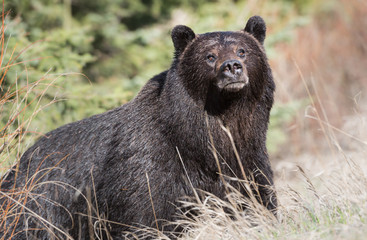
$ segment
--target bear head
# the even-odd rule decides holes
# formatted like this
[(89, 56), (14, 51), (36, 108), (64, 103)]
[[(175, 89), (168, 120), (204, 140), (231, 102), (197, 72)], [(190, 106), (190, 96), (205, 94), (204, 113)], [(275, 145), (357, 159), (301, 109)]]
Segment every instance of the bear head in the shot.
[(176, 70), (179, 79), (193, 99), (205, 102), (211, 95), (217, 98), (233, 99), (245, 96), (252, 95), (252, 99), (259, 98), (269, 77), (270, 70), (263, 46), (266, 33), (266, 26), (264, 20), (258, 16), (253, 16), (248, 21), (244, 29), (240, 31), (232, 32), (212, 32), (201, 34), (196, 34), (189, 27), (181, 25), (175, 27), (172, 31), (172, 39), (175, 49), (175, 58), (173, 66)]

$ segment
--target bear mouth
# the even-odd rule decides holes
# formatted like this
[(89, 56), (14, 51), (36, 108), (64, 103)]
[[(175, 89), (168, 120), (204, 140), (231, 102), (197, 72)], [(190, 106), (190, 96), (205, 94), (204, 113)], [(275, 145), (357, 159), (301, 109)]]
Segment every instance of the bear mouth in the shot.
[(223, 90), (230, 92), (237, 92), (243, 89), (247, 84), (247, 82), (245, 81), (237, 81), (235, 82), (231, 82), (226, 84), (223, 88)]
[(242, 75), (238, 76), (229, 78), (227, 77), (223, 78), (223, 77), (218, 78), (215, 84), (218, 88), (220, 92), (222, 92), (235, 93), (240, 91), (245, 88), (245, 86), (249, 84), (249, 80), (248, 76), (244, 75)]

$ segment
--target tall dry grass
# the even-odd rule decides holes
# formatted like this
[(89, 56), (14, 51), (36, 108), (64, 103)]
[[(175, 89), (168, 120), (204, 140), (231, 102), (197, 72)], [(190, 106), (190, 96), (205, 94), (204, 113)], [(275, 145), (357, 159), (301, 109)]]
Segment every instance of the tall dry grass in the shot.
[[(296, 178), (278, 180), (277, 187), (279, 200), (278, 219), (275, 218), (265, 210), (261, 211), (254, 211), (253, 207), (242, 213), (237, 211), (234, 217), (235, 221), (225, 213), (225, 208), (235, 210), (234, 206), (213, 196), (208, 196), (204, 204), (185, 203), (198, 209), (199, 215), (193, 219), (186, 219), (179, 222), (185, 225), (186, 232), (181, 239), (364, 239), (367, 235), (367, 193), (366, 189), (367, 179), (366, 173), (361, 171), (359, 165), (351, 159), (347, 159), (343, 156), (339, 159), (344, 162), (339, 167), (325, 171), (321, 174), (307, 173), (299, 166)], [(236, 193), (232, 193), (239, 204), (247, 204), (247, 200)], [(292, 186), (296, 180), (296, 186)]]

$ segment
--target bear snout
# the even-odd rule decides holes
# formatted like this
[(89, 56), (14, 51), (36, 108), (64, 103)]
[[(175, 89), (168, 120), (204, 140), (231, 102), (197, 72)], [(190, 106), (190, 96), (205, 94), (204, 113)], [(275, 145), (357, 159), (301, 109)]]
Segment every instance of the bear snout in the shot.
[(219, 68), (217, 76), (217, 87), (222, 91), (233, 92), (237, 92), (244, 88), (248, 83), (248, 79), (247, 72), (245, 66), (243, 66), (241, 62), (237, 60), (228, 60), (223, 62), (221, 66)]
[(221, 73), (229, 77), (235, 77), (233, 76), (238, 75), (242, 74), (243, 70), (242, 71), (243, 67), (242, 64), (237, 60), (227, 60), (220, 66), (219, 71)]

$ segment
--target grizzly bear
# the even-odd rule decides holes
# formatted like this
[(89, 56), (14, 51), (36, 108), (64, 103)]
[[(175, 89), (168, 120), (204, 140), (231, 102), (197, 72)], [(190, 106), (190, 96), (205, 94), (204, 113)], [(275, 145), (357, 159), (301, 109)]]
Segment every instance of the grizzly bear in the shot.
[[(222, 198), (226, 196), (225, 183), (241, 189), (241, 184), (231, 179), (250, 177), (258, 188), (252, 192), (261, 204), (274, 213), (277, 205), (275, 194), (272, 190), (273, 176), (266, 149), (266, 136), (275, 86), (263, 45), (266, 32), (265, 22), (260, 16), (250, 17), (244, 30), (232, 32), (211, 32), (197, 35), (189, 27), (181, 25), (175, 27), (171, 34), (175, 52), (171, 67), (149, 80), (133, 100), (113, 110), (62, 126), (46, 134), (24, 153), (18, 166), (9, 172), (2, 181), (0, 204), (10, 212), (6, 223), (1, 230), (4, 238), (16, 233), (14, 239), (34, 238), (39, 239), (62, 238), (84, 239), (95, 238), (94, 234), (116, 239), (123, 238), (126, 231), (134, 231), (142, 226), (155, 227), (166, 230), (162, 220), (174, 220), (178, 215), (179, 203), (177, 199), (194, 194), (193, 188), (203, 190)], [(242, 187), (241, 192), (248, 197), (249, 193)]]

